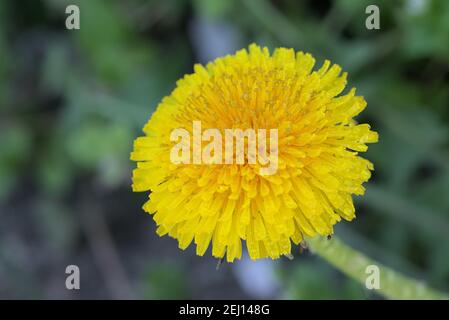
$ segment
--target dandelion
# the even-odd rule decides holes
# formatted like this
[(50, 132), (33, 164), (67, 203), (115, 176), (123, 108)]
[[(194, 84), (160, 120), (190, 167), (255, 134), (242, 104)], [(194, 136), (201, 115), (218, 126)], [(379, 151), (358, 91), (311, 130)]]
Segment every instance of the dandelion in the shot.
[[(347, 76), (340, 67), (327, 61), (317, 70), (313, 70), (315, 61), (312, 55), (284, 48), (276, 49), (271, 56), (269, 50), (253, 44), (248, 48), (215, 60), (205, 66), (195, 65), (193, 74), (185, 76), (170, 95), (164, 98), (143, 129), (145, 136), (136, 138), (131, 159), (138, 162), (133, 174), (133, 191), (150, 191), (149, 199), (142, 208), (154, 216), (159, 236), (168, 235), (177, 239), (181, 250), (186, 248), (194, 241), (198, 255), (203, 255), (212, 242), (212, 256), (231, 262), (241, 257), (244, 244), (251, 259), (269, 258), (276, 259), (283, 255), (291, 257), (292, 243), (299, 245), (305, 237), (333, 235), (333, 226), (342, 219), (350, 221), (355, 217), (352, 195), (364, 195), (363, 185), (370, 177), (374, 165), (357, 154), (367, 150), (367, 143), (377, 142), (378, 137), (368, 124), (357, 124), (354, 119), (366, 106), (365, 98), (355, 95), (355, 88), (343, 95)], [(228, 128), (277, 130), (278, 140), (276, 148), (278, 159), (276, 173), (269, 175), (261, 174), (260, 162), (230, 163), (174, 163), (169, 159), (174, 142), (170, 138), (172, 130), (182, 128), (193, 134), (191, 124), (200, 120), (203, 129), (214, 128), (221, 130)], [(191, 150), (195, 149), (195, 143), (186, 146)], [(207, 141), (197, 141), (203, 147)]]

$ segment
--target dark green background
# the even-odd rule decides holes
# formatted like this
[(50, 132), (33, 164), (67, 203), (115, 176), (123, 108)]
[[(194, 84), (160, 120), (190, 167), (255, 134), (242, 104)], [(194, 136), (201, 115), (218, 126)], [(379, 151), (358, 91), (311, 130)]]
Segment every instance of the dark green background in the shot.
[[(253, 42), (273, 48), (283, 46), (313, 53), (320, 65), (325, 57), (341, 65), (349, 74), (349, 86), (355, 86), (368, 102), (368, 107), (359, 120), (369, 122), (380, 135), (380, 143), (371, 146), (366, 156), (374, 162), (376, 170), (364, 197), (356, 199), (358, 218), (352, 223), (340, 223), (335, 230), (348, 244), (405, 274), (424, 280), (437, 289), (449, 291), (449, 74), (449, 1), (412, 0), (408, 1), (296, 1), (292, 0), (194, 1), (44, 0), (0, 1), (0, 298), (282, 298), (301, 299), (316, 298), (375, 299), (380, 297), (350, 280), (318, 258), (294, 249), (295, 261), (284, 259), (273, 262), (223, 264), (218, 272), (209, 252), (204, 258), (196, 257), (193, 248), (180, 252), (174, 239), (156, 237), (153, 220), (140, 209), (148, 195), (132, 193), (130, 188), (133, 163), (128, 160), (133, 141), (161, 99), (174, 88), (176, 80), (192, 70), (194, 62), (204, 62), (247, 46)], [(65, 290), (65, 266), (75, 264), (81, 268), (81, 291)], [(81, 30), (65, 30), (66, 4), (78, 4), (81, 11)], [(378, 4), (381, 15), (381, 30), (367, 30), (365, 9), (368, 4)]]

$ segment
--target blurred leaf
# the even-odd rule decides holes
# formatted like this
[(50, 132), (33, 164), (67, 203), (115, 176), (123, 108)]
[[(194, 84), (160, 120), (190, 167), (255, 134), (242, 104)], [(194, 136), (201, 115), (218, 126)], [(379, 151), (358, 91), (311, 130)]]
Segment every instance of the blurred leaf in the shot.
[(7, 86), (7, 74), (9, 62), (9, 51), (6, 42), (5, 30), (6, 26), (6, 12), (3, 1), (0, 5), (0, 58), (1, 56), (0, 63), (0, 111), (7, 107), (6, 104), (6, 100), (8, 92), (7, 91), (8, 87)]
[(446, 40), (449, 39), (449, 1), (430, 0), (428, 1), (422, 1), (422, 5), (418, 7), (411, 7), (412, 1), (408, 1), (409, 9), (403, 15), (403, 28), (404, 36), (402, 45), (405, 55), (415, 58), (434, 55), (444, 59), (449, 63), (449, 47)]
[(128, 160), (128, 155), (132, 141), (132, 133), (126, 127), (111, 123), (104, 123), (97, 121), (89, 121), (76, 128), (69, 134), (66, 147), (71, 160), (82, 167), (91, 169), (101, 165), (104, 160), (110, 157), (116, 157)]
[(422, 179), (416, 185), (416, 191), (417, 199), (433, 207), (443, 214), (444, 212), (444, 217), (449, 220), (449, 197), (447, 197), (447, 190), (449, 190), (449, 167), (446, 168), (437, 171), (434, 176), (426, 180)]
[(423, 152), (428, 152), (433, 148), (437, 148), (447, 143), (449, 138), (449, 131), (447, 127), (443, 126), (437, 116), (427, 110), (408, 107), (406, 110), (401, 110), (390, 108), (385, 108), (385, 113), (384, 121), (390, 125), (388, 127), (413, 146), (418, 147)]
[(23, 125), (15, 123), (0, 127), (0, 201), (8, 196), (20, 174), (20, 170), (25, 163), (31, 151), (31, 136), (29, 130)]
[(44, 90), (53, 94), (58, 93), (62, 93), (67, 85), (67, 75), (71, 72), (69, 62), (68, 50), (64, 42), (59, 40), (51, 44), (47, 50), (47, 54), (43, 63), (41, 84)]
[[(81, 51), (89, 58), (90, 65), (100, 76), (105, 81), (111, 84), (116, 85), (122, 83), (150, 61), (151, 55), (149, 48), (149, 42), (136, 42), (136, 35), (131, 24), (120, 11), (120, 7), (117, 1), (112, 1), (98, 0), (94, 1), (82, 0), (77, 0), (70, 2), (79, 6), (80, 10), (80, 29), (71, 33), (79, 43)], [(48, 1), (48, 4), (61, 10), (61, 5), (52, 1)]]
[(332, 299), (338, 296), (341, 299), (363, 299), (365, 296), (362, 287), (353, 280), (342, 277), (338, 278), (337, 272), (328, 266), (317, 261), (308, 261), (300, 259), (294, 269), (292, 275), (285, 279), (286, 289), (289, 298), (301, 300), (318, 299)]
[(187, 296), (185, 275), (177, 265), (173, 263), (160, 263), (156, 264), (153, 264), (145, 275), (145, 282), (143, 290), (144, 299), (185, 299)]
[(378, 214), (386, 214), (390, 217), (393, 217), (401, 220), (402, 222), (414, 227), (415, 231), (425, 231), (429, 235), (438, 235), (441, 239), (445, 240), (449, 239), (449, 235), (446, 230), (449, 230), (449, 224), (448, 220), (444, 218), (445, 214), (437, 213), (432, 209), (419, 204), (410, 197), (408, 198), (398, 195), (393, 192), (389, 192), (387, 187), (382, 187), (371, 184), (367, 187), (367, 191), (362, 201), (374, 209), (373, 211)]
[(220, 1), (198, 0), (194, 0), (193, 2), (195, 6), (200, 13), (205, 16), (212, 19), (217, 19), (222, 18), (230, 12), (236, 3), (236, 0)]
[(64, 147), (64, 140), (59, 132), (55, 131), (55, 134), (42, 151), (42, 153), (37, 163), (38, 163), (37, 177), (40, 183), (40, 186), (44, 192), (55, 197), (58, 195), (62, 195), (69, 190), (71, 182), (74, 177), (75, 171), (73, 167), (73, 164), (66, 155), (66, 151)]

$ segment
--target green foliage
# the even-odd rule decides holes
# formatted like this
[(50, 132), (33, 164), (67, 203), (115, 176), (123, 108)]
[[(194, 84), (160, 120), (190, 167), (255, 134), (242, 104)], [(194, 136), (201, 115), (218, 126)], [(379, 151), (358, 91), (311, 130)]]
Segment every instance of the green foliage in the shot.
[(404, 53), (407, 57), (416, 58), (426, 57), (432, 55), (445, 60), (448, 62), (449, 52), (449, 48), (447, 44), (447, 40), (449, 36), (449, 3), (446, 1), (440, 1), (435, 0), (431, 1), (423, 1), (416, 4), (409, 0), (405, 13), (401, 19), (403, 19), (402, 23), (404, 35), (403, 44)]
[(317, 261), (300, 261), (297, 267), (289, 273), (285, 274), (282, 280), (286, 287), (285, 290), (288, 298), (301, 300), (314, 299), (333, 299), (336, 297), (343, 299), (358, 299), (365, 294), (361, 286), (355, 281), (347, 278), (343, 278), (339, 281), (335, 281), (335, 278), (338, 277), (337, 271), (328, 265), (317, 263)]
[(237, 4), (235, 0), (223, 1), (218, 1), (198, 0), (194, 0), (194, 4), (198, 11), (203, 15), (212, 19), (219, 19), (225, 16), (231, 12), (233, 8)]
[(26, 157), (30, 155), (31, 149), (30, 133), (27, 128), (20, 124), (14, 123), (16, 124), (8, 124), (7, 126), (0, 128), (0, 148), (1, 152), (0, 163), (0, 181), (2, 182), (0, 185), (0, 200), (5, 198), (14, 186), (24, 164)]
[[(94, 258), (88, 254), (97, 244), (86, 238), (84, 211), (86, 207), (105, 213), (106, 228), (111, 230), (112, 248), (116, 248), (133, 285), (142, 283), (141, 296), (148, 298), (181, 298), (194, 296), (196, 281), (197, 273), (176, 262), (186, 257), (170, 242), (171, 263), (155, 264), (162, 250), (155, 243), (148, 252), (145, 243), (153, 241), (153, 229), (139, 227), (152, 224), (149, 217), (141, 214), (140, 207), (146, 196), (132, 194), (129, 187), (132, 167), (129, 157), (133, 141), (162, 98), (174, 88), (176, 80), (192, 70), (193, 63), (198, 62), (201, 48), (208, 48), (210, 44), (193, 31), (191, 25), (201, 18), (232, 27), (245, 45), (254, 42), (273, 47), (285, 46), (313, 53), (319, 65), (325, 57), (341, 65), (349, 74), (348, 83), (367, 99), (368, 107), (359, 120), (368, 120), (380, 135), (380, 143), (371, 146), (366, 157), (373, 161), (376, 170), (364, 197), (356, 197), (358, 216), (355, 222), (335, 229), (344, 240), (356, 239), (357, 249), (390, 266), (418, 277), (439, 290), (449, 291), (449, 240), (447, 234), (449, 222), (449, 109), (447, 105), (449, 98), (449, 2), (444, 0), (416, 1), (362, 1), (342, 0), (325, 2), (284, 0), (278, 1), (256, 0), (233, 1), (181, 0), (160, 1), (82, 0), (41, 0), (43, 1), (0, 2), (0, 210), (0, 279), (7, 278), (11, 296), (44, 297), (52, 291), (37, 280), (45, 274), (59, 274), (63, 257), (88, 262), (89, 280), (98, 291), (92, 290), (94, 297), (105, 297), (105, 290), (92, 261), (102, 261), (103, 256)], [(356, 282), (345, 277), (318, 259), (302, 257), (278, 268), (283, 290), (279, 296), (290, 298), (379, 298), (369, 294)], [(216, 296), (225, 295), (224, 286), (233, 294), (240, 292), (236, 280), (224, 272), (210, 273), (205, 283), (219, 282), (217, 286), (202, 286)], [(81, 30), (68, 31), (64, 28), (65, 8), (69, 4), (78, 4), (81, 10)], [(365, 29), (365, 6), (377, 3), (381, 13), (381, 30)], [(221, 34), (206, 24), (201, 27), (224, 42)], [(149, 272), (139, 279), (136, 264)], [(196, 258), (207, 265), (213, 262)], [(13, 276), (5, 278), (4, 269)]]
[(186, 299), (187, 297), (186, 279), (181, 269), (173, 263), (156, 263), (150, 267), (143, 279), (143, 296), (147, 299)]

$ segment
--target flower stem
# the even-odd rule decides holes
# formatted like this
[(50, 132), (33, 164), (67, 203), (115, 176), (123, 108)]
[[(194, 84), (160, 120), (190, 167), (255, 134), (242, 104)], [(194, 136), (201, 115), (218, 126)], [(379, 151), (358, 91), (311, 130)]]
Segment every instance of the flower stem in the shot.
[(430, 288), (424, 283), (407, 277), (367, 257), (361, 253), (351, 248), (335, 237), (330, 240), (324, 238), (316, 237), (307, 241), (312, 252), (317, 254), (344, 273), (364, 285), (366, 280), (372, 273), (366, 273), (367, 267), (371, 265), (375, 265), (379, 268), (380, 276), (380, 288), (375, 291), (388, 299), (421, 299), (425, 300), (436, 299), (449, 299), (449, 295), (445, 293), (439, 292)]

